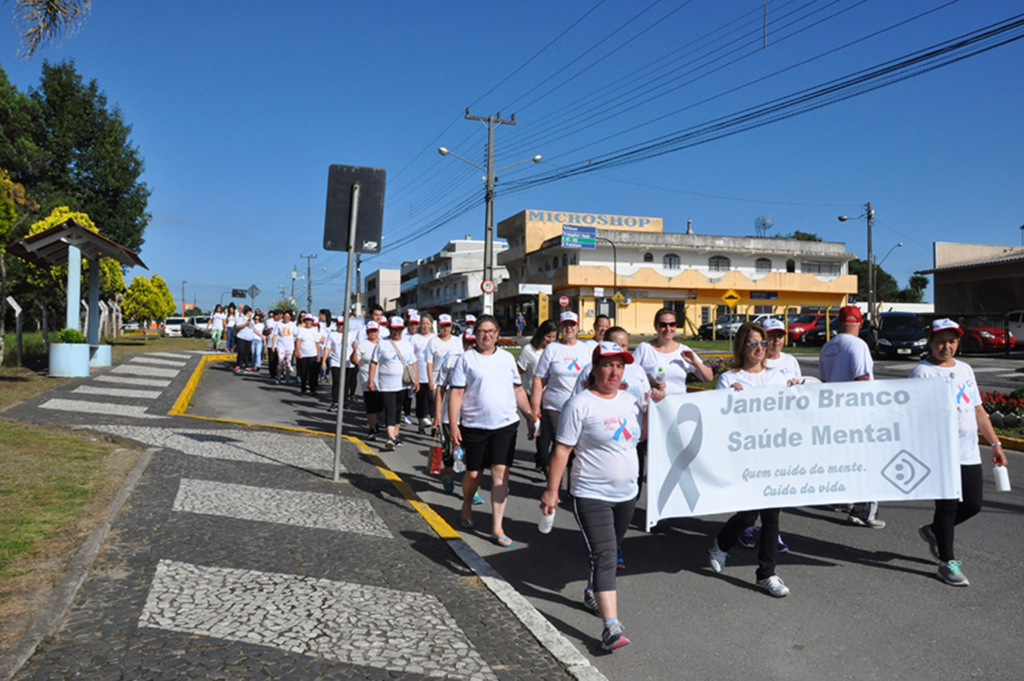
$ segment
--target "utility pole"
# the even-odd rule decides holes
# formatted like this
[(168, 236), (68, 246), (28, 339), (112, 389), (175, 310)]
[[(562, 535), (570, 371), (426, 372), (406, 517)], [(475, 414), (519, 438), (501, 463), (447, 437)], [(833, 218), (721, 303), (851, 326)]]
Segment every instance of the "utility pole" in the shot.
[(354, 306), (356, 310), (357, 315), (361, 316), (362, 308), (361, 294), (362, 290), (361, 285), (361, 253), (356, 253), (356, 271), (355, 294), (356, 301)]
[(311, 260), (319, 257), (315, 254), (311, 255), (300, 255), (300, 258), (303, 258), (307, 259), (307, 312), (312, 315), (312, 290), (311, 267)]
[(296, 268), (293, 264), (293, 269), (291, 279), (292, 279), (291, 288), (291, 292), (290, 301), (293, 306), (295, 303), (295, 288), (297, 276)]
[[(465, 119), (478, 121), (487, 123), (488, 131), (485, 190), (485, 240), (484, 263), (484, 280), (494, 283), (493, 267), (494, 263), (493, 256), (494, 229), (493, 218), (493, 204), (495, 179), (494, 168), (494, 129), (497, 124), (515, 125), (515, 115), (512, 113), (510, 120), (503, 120), (500, 113), (485, 118), (471, 115), (468, 106), (465, 115)], [(494, 293), (483, 293), (483, 314), (494, 314)]]
[(186, 303), (185, 294), (185, 286), (188, 282), (183, 280), (182, 283), (182, 316), (185, 316), (185, 307)]

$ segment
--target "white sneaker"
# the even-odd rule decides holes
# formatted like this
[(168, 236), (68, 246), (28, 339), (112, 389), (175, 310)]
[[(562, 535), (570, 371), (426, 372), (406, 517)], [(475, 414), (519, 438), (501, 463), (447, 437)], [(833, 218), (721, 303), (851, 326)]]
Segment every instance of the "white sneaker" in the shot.
[(721, 551), (717, 543), (717, 538), (708, 552), (709, 554), (709, 563), (712, 570), (717, 573), (721, 573), (725, 566), (728, 555), (727, 552)]
[(409, 415), (405, 415), (403, 418), (403, 423), (409, 425), (413, 424), (413, 418)]
[(781, 598), (786, 596), (790, 593), (789, 589), (777, 575), (774, 575), (758, 581), (755, 584), (770, 595), (776, 598)]

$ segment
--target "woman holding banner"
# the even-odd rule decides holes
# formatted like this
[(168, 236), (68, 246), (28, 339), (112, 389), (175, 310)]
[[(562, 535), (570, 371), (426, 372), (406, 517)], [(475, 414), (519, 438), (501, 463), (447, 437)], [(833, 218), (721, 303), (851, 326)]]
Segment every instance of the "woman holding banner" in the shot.
[(616, 576), (616, 552), (632, 518), (637, 498), (638, 461), (636, 447), (641, 438), (644, 421), (642, 408), (633, 395), (620, 389), (626, 365), (633, 362), (632, 354), (614, 342), (604, 340), (594, 348), (587, 389), (569, 399), (561, 415), (547, 488), (541, 499), (541, 510), (546, 515), (553, 514), (558, 503), (560, 482), (571, 451), (576, 452), (569, 478), (574, 513), (590, 552), (590, 573), (583, 604), (605, 620), (600, 644), (603, 650), (610, 651), (629, 644), (617, 615)]
[[(725, 566), (729, 551), (737, 542), (744, 530), (754, 524), (759, 515), (761, 520), (761, 531), (758, 543), (758, 567), (756, 573), (756, 585), (773, 597), (780, 598), (789, 595), (789, 589), (775, 573), (778, 545), (780, 508), (737, 512), (722, 527), (709, 551), (709, 563), (714, 572), (721, 573)], [(746, 321), (740, 328), (734, 339), (732, 368), (722, 373), (715, 389), (727, 389), (742, 390), (746, 387), (792, 384), (796, 379), (787, 380), (786, 376), (778, 371), (767, 367), (765, 362), (768, 343), (764, 329), (759, 325)]]
[(993, 460), (996, 465), (1007, 465), (1007, 459), (989, 418), (983, 406), (973, 371), (969, 365), (954, 358), (963, 332), (958, 323), (947, 318), (935, 320), (928, 331), (928, 356), (910, 374), (911, 378), (941, 377), (946, 381), (957, 413), (961, 478), (961, 499), (936, 499), (932, 523), (919, 527), (919, 534), (928, 544), (932, 555), (940, 561), (937, 576), (951, 586), (969, 586), (969, 581), (960, 568), (961, 562), (954, 557), (954, 528), (981, 511), (983, 480), (978, 430), (993, 449)]

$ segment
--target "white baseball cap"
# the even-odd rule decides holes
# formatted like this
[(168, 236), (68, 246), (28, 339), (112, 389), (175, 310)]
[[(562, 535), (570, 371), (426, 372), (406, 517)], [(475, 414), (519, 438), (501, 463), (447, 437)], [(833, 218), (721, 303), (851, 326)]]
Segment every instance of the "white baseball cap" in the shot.
[(560, 323), (567, 323), (578, 324), (578, 315), (571, 311), (565, 311), (560, 314)]
[[(594, 348), (592, 355), (592, 360), (595, 364), (600, 357), (622, 357), (625, 364), (631, 364), (634, 360), (633, 355), (627, 350), (622, 348), (619, 344), (609, 341), (603, 341)], [(571, 313), (562, 313), (565, 314), (573, 314)]]
[(450, 325), (453, 323), (451, 315), (446, 314), (440, 314), (438, 320), (438, 325)]
[(469, 340), (475, 341), (476, 337), (474, 333), (472, 327), (467, 328), (462, 337), (464, 341)]
[(404, 328), (405, 324), (400, 316), (394, 316), (390, 318), (389, 327), (393, 329), (396, 328)]
[(955, 330), (958, 336), (963, 336), (963, 331), (958, 323), (948, 318), (941, 318), (933, 321), (929, 330), (929, 336), (945, 330)]
[(784, 323), (780, 320), (773, 318), (769, 318), (764, 321), (763, 327), (766, 333), (769, 333), (773, 331), (780, 331), (785, 332), (785, 327)]
[(370, 320), (366, 322), (365, 327), (367, 331), (372, 330), (379, 330), (379, 325), (376, 321)]
[(467, 314), (465, 317), (465, 321), (468, 325), (469, 324), (475, 323), (477, 319), (475, 315), (471, 314)]

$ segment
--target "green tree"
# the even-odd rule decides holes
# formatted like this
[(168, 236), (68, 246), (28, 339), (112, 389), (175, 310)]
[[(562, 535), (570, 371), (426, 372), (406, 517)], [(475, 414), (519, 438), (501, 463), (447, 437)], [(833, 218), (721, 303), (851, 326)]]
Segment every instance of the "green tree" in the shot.
[(84, 21), (91, 4), (91, 0), (14, 0), (15, 8), (14, 12), (22, 40), (25, 57), (31, 57), (42, 45), (58, 41), (78, 28)]
[(30, 97), (38, 109), (38, 124), (35, 129), (36, 144), (46, 158), (46, 163), (29, 170), (23, 181), (46, 211), (61, 205), (71, 206), (74, 210), (88, 213), (105, 236), (137, 252), (143, 243), (143, 233), (151, 217), (146, 209), (151, 190), (140, 179), (145, 168), (139, 150), (130, 141), (131, 126), (125, 123), (118, 107), (109, 108), (107, 99), (95, 79), (85, 83), (71, 60), (55, 64), (44, 62), (39, 89), (32, 90)]
[(7, 284), (6, 279), (6, 268), (5, 264), (6, 254), (5, 247), (8, 242), (10, 234), (17, 218), (17, 214), (14, 202), (5, 186), (0, 185), (0, 367), (3, 362), (5, 344)]
[(34, 167), (41, 166), (45, 159), (45, 154), (36, 143), (39, 114), (38, 106), (28, 95), (21, 93), (11, 84), (5, 71), (0, 67), (0, 168), (4, 168), (15, 182), (24, 182)]
[(175, 312), (176, 306), (164, 280), (155, 274), (149, 279), (143, 276), (134, 277), (125, 294), (124, 299), (121, 305), (124, 316), (138, 321), (143, 327), (144, 339), (148, 340), (147, 329), (151, 321), (160, 321)]
[[(35, 235), (71, 219), (93, 232), (100, 233), (88, 214), (72, 211), (65, 205), (53, 209), (47, 217), (32, 224), (27, 234)], [(59, 297), (66, 290), (67, 266), (51, 267), (48, 272), (37, 266), (30, 266), (28, 282), (41, 291), (50, 291)], [(103, 299), (112, 298), (124, 290), (123, 274), (119, 262), (110, 258), (101, 258), (99, 262), (100, 272), (100, 294)], [(88, 273), (93, 264), (90, 260), (82, 258), (82, 275), (84, 281), (88, 281)]]

